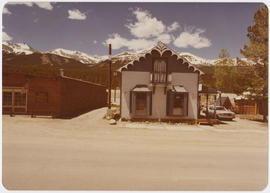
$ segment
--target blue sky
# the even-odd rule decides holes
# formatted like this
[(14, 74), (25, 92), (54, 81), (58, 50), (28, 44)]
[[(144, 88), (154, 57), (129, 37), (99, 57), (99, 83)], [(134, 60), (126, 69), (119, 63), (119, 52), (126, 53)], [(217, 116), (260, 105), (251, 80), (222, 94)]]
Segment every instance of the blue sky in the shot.
[(256, 3), (93, 3), (89, 2), (77, 3), (32, 3), (10, 4), (6, 4), (3, 10), (3, 41), (24, 42), (28, 44), (33, 48), (45, 51), (61, 48), (82, 51), (94, 55), (106, 55), (108, 51), (107, 44), (112, 42), (113, 52), (114, 55), (123, 51), (136, 51), (154, 46), (159, 41), (165, 42), (168, 46), (179, 52), (189, 52), (204, 58), (212, 59), (217, 58), (220, 51), (223, 48), (227, 49), (232, 57), (244, 57), (240, 54), (240, 50), (248, 40), (246, 36), (248, 26), (252, 25), (254, 14), (262, 4)]

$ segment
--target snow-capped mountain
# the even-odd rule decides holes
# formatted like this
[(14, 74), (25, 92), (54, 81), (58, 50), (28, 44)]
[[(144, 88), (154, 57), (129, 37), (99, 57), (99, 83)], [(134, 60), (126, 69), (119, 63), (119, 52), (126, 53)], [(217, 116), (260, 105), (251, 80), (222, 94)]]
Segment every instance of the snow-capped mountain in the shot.
[(130, 61), (134, 60), (139, 56), (143, 56), (143, 52), (137, 52), (139, 53), (133, 52), (126, 52), (128, 51), (117, 54), (113, 56), (112, 57), (112, 61), (119, 61), (117, 60), (126, 61)]
[(97, 63), (101, 61), (103, 59), (95, 56), (94, 56), (78, 51), (74, 51), (61, 48), (60, 48), (47, 52), (48, 53), (55, 54), (61, 56), (74, 59), (77, 60), (82, 63), (86, 64), (93, 63)]
[(187, 60), (192, 64), (197, 65), (214, 65), (214, 64), (216, 60), (217, 59), (206, 59), (199, 57), (187, 52), (182, 52), (178, 54), (183, 57)]
[(2, 48), (4, 53), (13, 53), (17, 55), (21, 55), (21, 54), (25, 55), (29, 55), (34, 53), (38, 53), (47, 54), (45, 53), (53, 54), (64, 57), (74, 59), (82, 63), (86, 64), (90, 64), (97, 63), (103, 60), (103, 58), (94, 56), (78, 51), (74, 51), (61, 48), (45, 52), (44, 52), (37, 50), (34, 49), (28, 45), (24, 43), (15, 43), (8, 41), (10, 42), (2, 42)]
[[(91, 66), (99, 63), (108, 59), (108, 56), (94, 56), (83, 52), (64, 49), (60, 48), (45, 52), (39, 51), (32, 48), (28, 45), (24, 43), (3, 42), (2, 44), (4, 53), (15, 53), (16, 55), (20, 54), (29, 55), (35, 53), (48, 54), (52, 54), (67, 58), (73, 59), (81, 63), (90, 65)], [(180, 52), (179, 55), (183, 57), (187, 60), (192, 64), (197, 65), (204, 65), (211, 66), (215, 64), (215, 62), (219, 59), (206, 59), (187, 52)], [(112, 57), (113, 64), (114, 63), (118, 61), (125, 62), (129, 62), (135, 59), (139, 56), (143, 56), (148, 50), (142, 50), (144, 51), (134, 52), (122, 52), (113, 56)], [(235, 64), (236, 64), (236, 59), (233, 59)], [(244, 58), (243, 59), (244, 61), (248, 61)]]
[[(182, 52), (178, 54), (183, 57), (189, 62), (195, 65), (214, 65), (216, 59), (206, 59), (202, 58), (190, 53), (186, 52)], [(121, 61), (127, 60), (125, 61), (131, 61), (135, 59), (139, 56), (143, 56), (147, 51), (148, 50), (144, 50), (140, 52), (123, 52), (118, 54), (114, 56), (112, 56), (112, 61), (122, 60)]]
[(39, 51), (34, 49), (28, 45), (24, 43), (19, 43), (7, 42), (3, 42), (2, 45), (3, 52), (8, 53), (22, 54), (27, 55), (32, 54), (36, 52), (41, 52)]

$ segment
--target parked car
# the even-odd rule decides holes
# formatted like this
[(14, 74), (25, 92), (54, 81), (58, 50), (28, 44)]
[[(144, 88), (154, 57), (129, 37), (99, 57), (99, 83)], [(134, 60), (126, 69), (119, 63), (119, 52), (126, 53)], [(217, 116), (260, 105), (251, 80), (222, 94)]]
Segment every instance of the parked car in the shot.
[[(235, 113), (229, 110), (222, 106), (216, 106), (216, 118), (222, 120), (220, 119), (229, 120), (233, 120), (235, 117)], [(215, 108), (214, 106), (210, 106), (209, 108), (208, 106), (208, 113), (209, 117), (214, 118)], [(204, 108), (203, 110), (203, 114), (204, 112), (206, 116), (207, 111), (206, 113), (206, 108)]]

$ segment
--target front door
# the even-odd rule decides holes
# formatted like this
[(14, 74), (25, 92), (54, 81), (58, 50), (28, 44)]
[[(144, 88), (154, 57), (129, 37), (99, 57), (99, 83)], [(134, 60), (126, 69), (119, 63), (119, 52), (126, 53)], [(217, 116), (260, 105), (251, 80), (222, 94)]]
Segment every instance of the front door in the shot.
[(137, 93), (136, 94), (136, 115), (146, 115), (147, 113), (147, 93), (145, 92), (139, 92)]

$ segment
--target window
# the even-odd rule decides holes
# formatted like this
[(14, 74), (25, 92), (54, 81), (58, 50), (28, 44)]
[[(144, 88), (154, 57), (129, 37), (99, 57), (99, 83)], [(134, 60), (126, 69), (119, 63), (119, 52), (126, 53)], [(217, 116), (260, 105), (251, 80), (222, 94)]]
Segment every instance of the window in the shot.
[(3, 92), (3, 101), (2, 102), (3, 106), (12, 105), (12, 92)]
[(130, 113), (134, 115), (151, 115), (152, 113), (152, 92), (146, 87), (136, 87), (131, 91), (130, 92)]
[(35, 98), (35, 102), (39, 104), (47, 104), (48, 102), (48, 93), (46, 92), (36, 92)]
[(155, 59), (153, 65), (153, 77), (152, 81), (155, 83), (166, 83), (167, 79), (167, 64), (165, 60), (161, 58), (157, 59)]
[(15, 106), (22, 106), (26, 105), (26, 94), (22, 94), (19, 92), (15, 92), (15, 96), (14, 103), (15, 101)]
[(147, 112), (147, 93), (145, 92), (139, 92), (137, 93), (136, 94), (136, 114), (146, 114)]
[(170, 90), (167, 94), (167, 115), (172, 116), (187, 116), (188, 114), (188, 93), (184, 92), (174, 92)]
[(182, 94), (175, 94), (174, 101), (174, 108), (183, 108), (184, 106), (184, 95)]
[(3, 88), (2, 97), (3, 95), (2, 102), (2, 112), (5, 113), (23, 113), (27, 112), (27, 95), (26, 93), (22, 93), (22, 89), (24, 88), (14, 87), (9, 87), (7, 88)]

